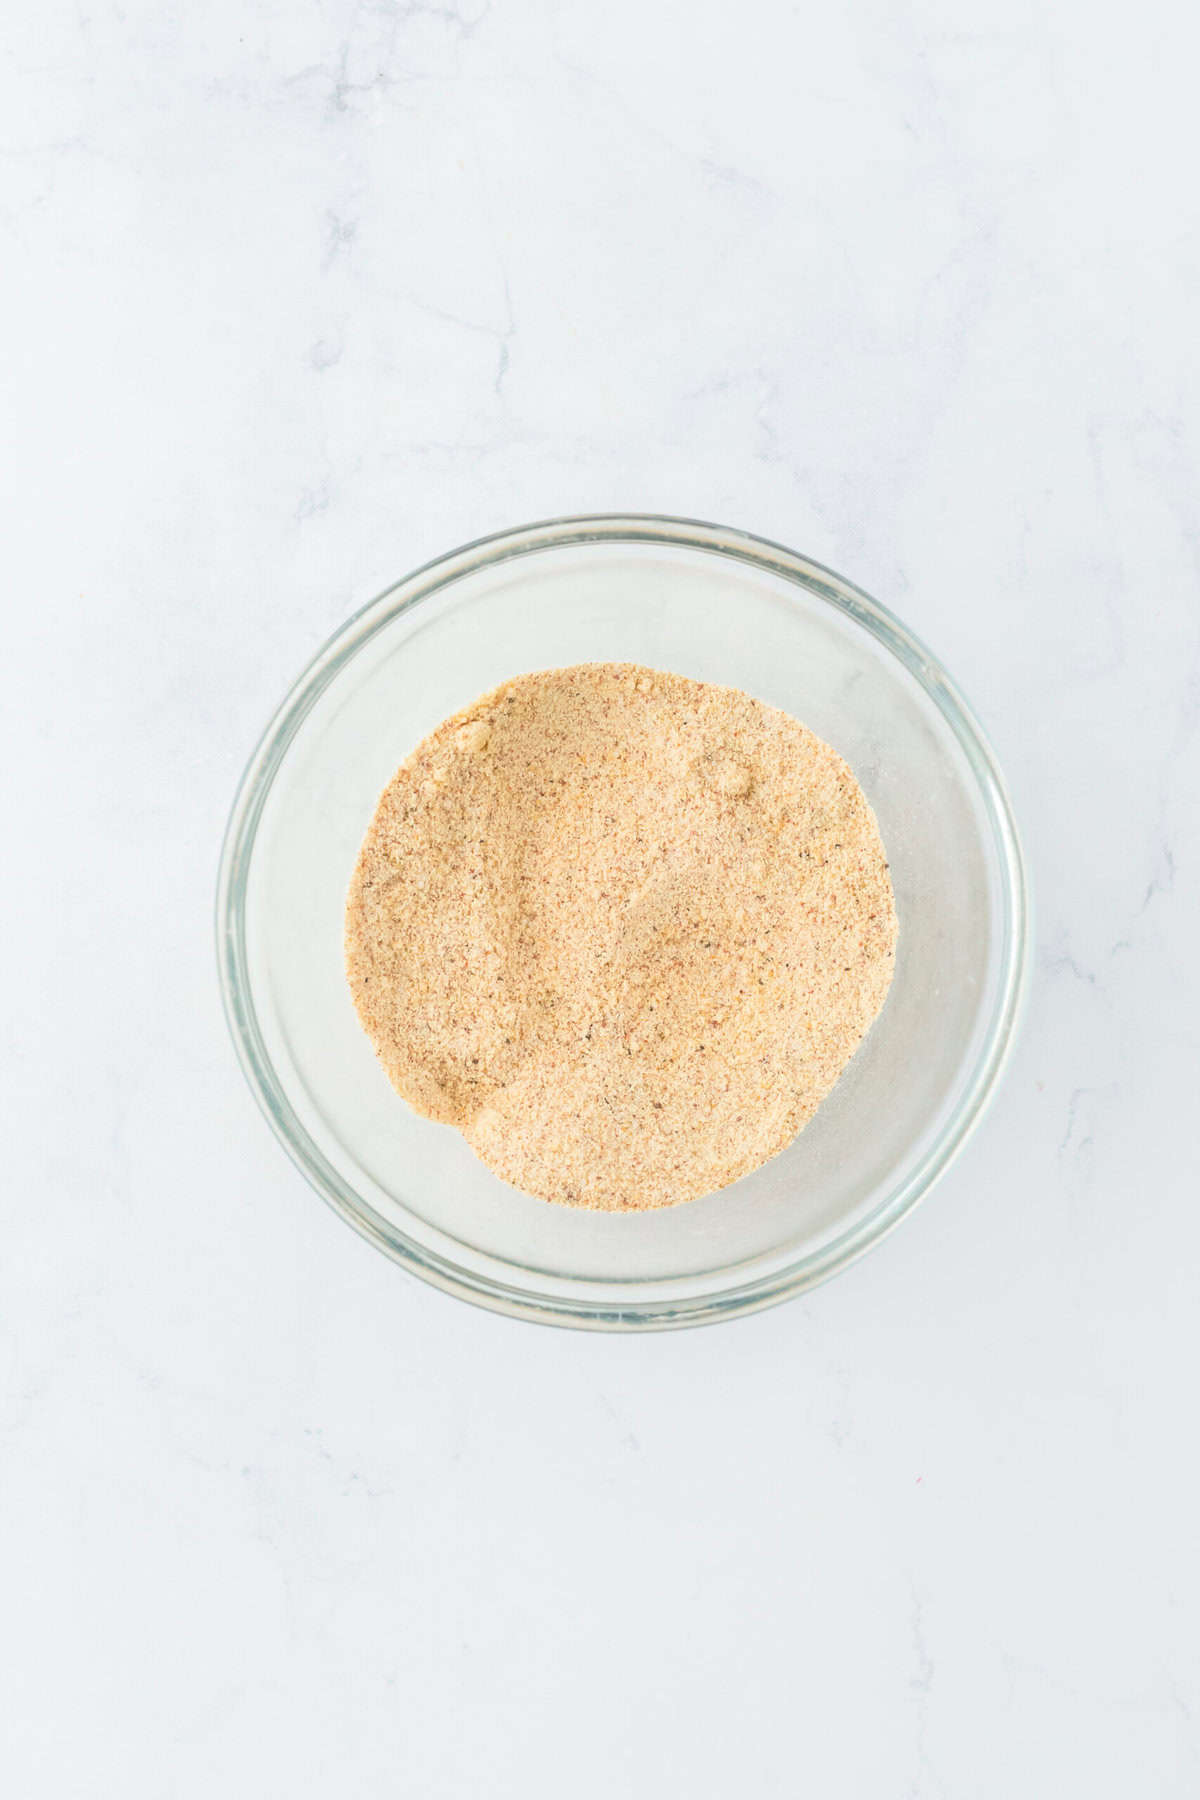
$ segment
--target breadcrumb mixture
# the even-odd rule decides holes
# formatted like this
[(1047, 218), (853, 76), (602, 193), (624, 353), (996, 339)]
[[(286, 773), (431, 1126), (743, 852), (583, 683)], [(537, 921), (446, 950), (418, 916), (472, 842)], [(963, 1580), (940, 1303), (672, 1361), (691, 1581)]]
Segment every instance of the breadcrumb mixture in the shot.
[(719, 1190), (782, 1150), (818, 1109), (881, 1008), (892, 978), (897, 925), (887, 862), (874, 817), (847, 764), (795, 719), (740, 692), (629, 664), (600, 663), (524, 675), (505, 683), (441, 725), (405, 761), (381, 797), (353, 874), (346, 920), (346, 970), (359, 1016), (395, 1089), (422, 1114), (458, 1127), (481, 1159), (508, 1183), (550, 1201), (616, 1211), (662, 1207)]

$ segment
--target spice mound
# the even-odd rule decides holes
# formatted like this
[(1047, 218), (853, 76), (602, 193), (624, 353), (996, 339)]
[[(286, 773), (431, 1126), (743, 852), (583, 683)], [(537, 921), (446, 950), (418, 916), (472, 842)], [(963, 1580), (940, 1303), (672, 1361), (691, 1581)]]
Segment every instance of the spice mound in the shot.
[(897, 925), (887, 861), (872, 811), (846, 763), (797, 720), (738, 691), (628, 664), (586, 664), (513, 678), (441, 725), (405, 761), (380, 798), (353, 875), (346, 915), (346, 969), (357, 1012), (395, 1089), (424, 1116), (457, 1126), (480, 1158), (509, 1184), (549, 1201), (613, 1211), (658, 1208), (709, 1194), (753, 1170), (792, 1141), (828, 1094), (883, 1005), (893, 973)]

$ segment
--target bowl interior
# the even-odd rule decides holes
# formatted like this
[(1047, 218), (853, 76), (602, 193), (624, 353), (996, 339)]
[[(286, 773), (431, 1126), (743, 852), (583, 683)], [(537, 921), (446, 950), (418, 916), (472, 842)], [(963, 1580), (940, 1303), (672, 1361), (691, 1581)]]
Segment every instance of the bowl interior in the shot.
[[(435, 1280), (492, 1304), (586, 1323), (674, 1322), (793, 1290), (857, 1252), (909, 1204), (965, 1130), (1011, 1015), (1017, 899), (1003, 796), (992, 787), (986, 759), (917, 650), (890, 642), (888, 618), (826, 572), (792, 558), (792, 567), (742, 539), (717, 544), (595, 532), (537, 539), (522, 533), (405, 582), (351, 623), (298, 686), (252, 765), (231, 828), (224, 896), (228, 999), (247, 1068), (287, 1146), (326, 1195), (383, 1246)], [(891, 865), (900, 925), (895, 981), (883, 1012), (833, 1094), (788, 1150), (730, 1189), (649, 1215), (600, 1215), (553, 1206), (506, 1187), (476, 1160), (456, 1131), (421, 1120), (393, 1093), (354, 1014), (342, 966), (343, 909), (349, 876), (380, 791), (406, 753), (445, 716), (516, 672), (593, 660), (629, 660), (740, 688), (795, 715), (843, 754), (874, 806)]]

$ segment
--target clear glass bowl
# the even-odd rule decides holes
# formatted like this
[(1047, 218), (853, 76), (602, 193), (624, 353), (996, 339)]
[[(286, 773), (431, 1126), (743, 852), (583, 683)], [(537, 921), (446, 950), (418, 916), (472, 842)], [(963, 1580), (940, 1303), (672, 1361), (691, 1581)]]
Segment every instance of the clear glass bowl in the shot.
[[(1028, 904), (1020, 847), (1003, 781), (978, 725), (936, 660), (888, 611), (837, 575), (782, 547), (726, 528), (672, 518), (603, 516), (538, 523), (469, 545), (410, 575), (349, 620), (304, 673), (268, 727), (236, 794), (220, 869), (217, 919), (220, 972), (229, 1025), (246, 1075), (278, 1138), (314, 1187), (361, 1233), (414, 1273), (463, 1298), (527, 1319), (604, 1329), (665, 1328), (732, 1317), (794, 1295), (847, 1265), (891, 1229), (942, 1174), (983, 1112), (1013, 1039), (1027, 964)], [(900, 923), (896, 976), (883, 1012), (832, 1095), (789, 1149), (727, 1190), (657, 1213), (599, 1214), (553, 1206), (507, 1187), (478, 1162), (456, 1131), (419, 1118), (393, 1093), (356, 1018), (343, 971), (343, 909), (349, 876), (379, 793), (407, 752), (443, 718), (516, 672), (600, 659), (633, 661), (740, 688), (799, 717), (846, 758), (874, 807), (889, 857)]]

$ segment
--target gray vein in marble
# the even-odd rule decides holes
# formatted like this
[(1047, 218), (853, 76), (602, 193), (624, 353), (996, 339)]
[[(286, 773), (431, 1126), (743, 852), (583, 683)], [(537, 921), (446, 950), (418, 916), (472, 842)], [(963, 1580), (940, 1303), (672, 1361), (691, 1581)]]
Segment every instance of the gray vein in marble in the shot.
[(1093, 1144), (1093, 1136), (1090, 1130), (1073, 1144), (1080, 1108), (1084, 1100), (1095, 1096), (1099, 1089), (1093, 1086), (1080, 1086), (1073, 1089), (1068, 1100), (1066, 1127), (1057, 1149), (1057, 1156), (1061, 1159), (1069, 1148), (1073, 1148), (1076, 1154), (1082, 1153)]
[(297, 504), (294, 515), (297, 523), (300, 524), (327, 511), (331, 503), (332, 491), (329, 481), (324, 480), (314, 488), (306, 489), (302, 494)]
[(929, 1721), (928, 1714), (936, 1671), (926, 1638), (924, 1604), (915, 1584), (910, 1582), (910, 1601), (909, 1626), (915, 1669), (908, 1683), (916, 1711), (916, 1754), (917, 1766), (907, 1791), (907, 1800), (925, 1800), (933, 1792), (944, 1793), (944, 1787), (931, 1763), (928, 1748)]
[(320, 262), (321, 273), (327, 273), (339, 256), (354, 244), (358, 228), (357, 220), (346, 218), (332, 211), (326, 214), (326, 239)]
[(555, 62), (577, 86), (593, 93), (612, 106), (641, 136), (691, 165), (709, 188), (724, 184), (737, 189), (745, 196), (777, 202), (775, 194), (753, 175), (731, 164), (713, 159), (703, 151), (683, 145), (635, 108), (614, 82), (575, 62), (556, 47), (554, 53)]
[(616, 1428), (623, 1446), (631, 1451), (640, 1453), (642, 1446), (634, 1429), (620, 1413), (607, 1394), (601, 1389), (596, 1389), (597, 1396), (602, 1406)]
[(1083, 965), (1070, 950), (1065, 948), (1055, 951), (1045, 950), (1039, 951), (1038, 962), (1040, 967), (1046, 974), (1067, 973), (1080, 982), (1094, 988), (1098, 987), (1098, 979), (1096, 971)]
[[(329, 108), (331, 115), (344, 117), (353, 111), (353, 100), (387, 92), (406, 85), (436, 79), (404, 67), (400, 38), (405, 27), (422, 20), (438, 21), (454, 31), (458, 48), (475, 37), (492, 10), (489, 0), (473, 15), (447, 4), (428, 4), (421, 0), (406, 0), (406, 3), (372, 9), (373, 16), (384, 25), (382, 40), (371, 59), (375, 64), (374, 72), (362, 79), (351, 79), (350, 69), (357, 52), (354, 25), (342, 42), (333, 67), (325, 64), (310, 65), (289, 79), (297, 82), (318, 74), (329, 84)], [(362, 17), (364, 9), (358, 6), (354, 24)]]
[(329, 337), (321, 337), (310, 347), (308, 360), (313, 370), (318, 373), (323, 373), (328, 369), (337, 365), (344, 353), (344, 344)]

